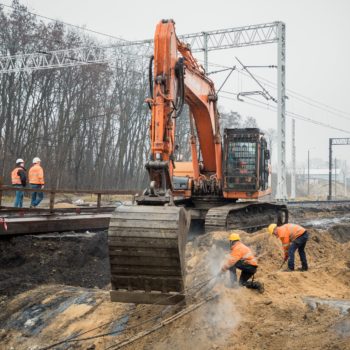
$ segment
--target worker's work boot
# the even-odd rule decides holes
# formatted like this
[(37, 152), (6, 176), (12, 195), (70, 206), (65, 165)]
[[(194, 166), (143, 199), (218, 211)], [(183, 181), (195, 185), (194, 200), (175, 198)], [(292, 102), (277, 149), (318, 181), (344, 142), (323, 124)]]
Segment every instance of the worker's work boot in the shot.
[(291, 268), (287, 268), (282, 271), (283, 272), (292, 272), (295, 270), (289, 269)]
[(301, 267), (296, 270), (303, 272), (308, 271), (308, 268), (306, 267)]
[(258, 290), (261, 293), (265, 292), (264, 291), (264, 287), (263, 283), (255, 281), (247, 281), (244, 285), (246, 288)]
[(258, 289), (259, 293), (263, 294), (264, 292), (264, 284), (261, 282), (255, 282), (257, 286), (257, 291)]

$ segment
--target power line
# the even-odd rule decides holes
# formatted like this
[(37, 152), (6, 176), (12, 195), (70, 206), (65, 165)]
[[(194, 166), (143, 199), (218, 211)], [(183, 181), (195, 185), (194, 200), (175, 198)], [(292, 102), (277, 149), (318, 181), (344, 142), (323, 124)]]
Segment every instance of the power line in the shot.
[[(339, 109), (323, 103), (295, 91), (296, 90), (287, 89), (288, 95), (290, 95), (294, 98), (304, 103), (316, 108), (320, 109), (325, 112), (330, 113), (346, 120), (350, 120), (350, 113), (343, 111)], [(276, 88), (276, 84), (261, 76), (254, 74), (261, 80), (267, 85), (271, 87)], [(224, 68), (228, 68), (228, 66), (217, 64), (212, 62), (208, 62), (209, 66)], [(242, 74), (243, 76), (250, 77), (247, 73), (242, 70), (236, 70), (238, 74)]]
[[(338, 128), (328, 124), (315, 120), (311, 118), (298, 113), (293, 112), (289, 111), (286, 111), (286, 115), (293, 118), (308, 122), (317, 125), (329, 128), (330, 129), (347, 133), (350, 133), (350, 131)], [(271, 110), (271, 108), (275, 111), (278, 109), (274, 106), (271, 106), (265, 103), (255, 99), (251, 97), (246, 97), (256, 102), (266, 106), (267, 108)], [(258, 107), (263, 108), (260, 106), (256, 105), (254, 106)]]
[(271, 96), (269, 92), (252, 73), (248, 70), (247, 66), (245, 66), (236, 56), (236, 60), (241, 64), (243, 71), (244, 69), (246, 73), (249, 74), (250, 78), (252, 78), (259, 86), (262, 90), (263, 92), (263, 96), (267, 99), (269, 99), (277, 103), (277, 100), (273, 97)]
[[(64, 25), (72, 27), (85, 31), (104, 36), (120, 41), (128, 42), (127, 41), (127, 40), (107, 34), (94, 30), (76, 25), (70, 23), (55, 19), (29, 11), (28, 8), (24, 7), (26, 12), (37, 17), (52, 21), (63, 24)], [(0, 3), (0, 7), (1, 6), (12, 9), (17, 12), (21, 12), (22, 11), (17, 8), (6, 4)]]
[[(290, 89), (287, 89), (288, 93), (297, 96), (293, 96), (293, 97), (304, 103), (308, 104), (314, 107), (333, 114), (345, 119), (350, 120), (350, 117), (346, 117), (342, 114), (350, 115), (350, 114), (334, 107), (328, 105), (306, 96), (299, 93)], [(37, 17), (43, 18), (52, 21), (59, 23), (85, 31), (104, 36), (115, 39), (115, 40), (127, 42), (127, 40), (107, 34), (87, 28), (83, 27), (42, 15), (33, 12), (24, 7), (26, 12)], [(265, 78), (255, 74), (255, 76), (262, 80), (267, 84), (274, 87), (277, 85), (270, 81)], [(4, 7), (9, 8), (17, 12), (21, 12), (21, 10), (9, 5), (0, 2), (0, 5)], [(224, 65), (208, 62), (209, 65), (224, 68), (232, 69), (232, 67), (228, 67)], [(243, 75), (249, 76), (246, 72), (237, 72)], [(313, 120), (313, 122), (317, 123), (321, 123), (323, 125), (329, 125)], [(259, 103), (260, 101), (255, 100)], [(292, 113), (291, 111), (287, 113)], [(328, 127), (335, 128), (330, 126)], [(312, 102), (308, 102), (308, 100)]]
[[(350, 131), (343, 129), (338, 128), (333, 126), (313, 119), (298, 113), (287, 111), (286, 110), (286, 115), (290, 117), (321, 126), (338, 131), (344, 132), (350, 134)], [(277, 109), (275, 106), (267, 104), (261, 101), (255, 99), (251, 97), (245, 97), (257, 103), (246, 102), (248, 101), (241, 101), (243, 102), (258, 108), (266, 110), (270, 110), (275, 112)], [(230, 97), (219, 95), (223, 98), (235, 101), (237, 101), (237, 100), (231, 97)], [(230, 92), (224, 91), (221, 92), (233, 95), (237, 95), (238, 94)], [(262, 107), (265, 106), (266, 108)], [(255, 104), (258, 103), (260, 104)]]
[[(308, 104), (314, 107), (331, 113), (345, 119), (350, 120), (350, 115), (350, 114), (339, 109), (320, 102), (290, 89), (287, 89), (288, 94), (297, 95), (293, 97), (304, 103)], [(30, 11), (25, 6), (25, 11), (30, 14), (35, 16), (59, 23), (85, 31), (104, 36), (120, 41), (128, 42), (127, 40), (104, 33), (87, 28), (76, 25), (39, 14)], [(276, 84), (270, 81), (265, 78), (255, 74), (255, 76), (262, 80), (267, 84), (271, 85), (276, 88)], [(20, 10), (10, 5), (0, 3), (0, 5), (13, 10), (20, 13)], [(222, 65), (208, 62), (209, 65), (214, 66), (231, 69), (233, 68)], [(247, 73), (238, 71), (238, 73), (249, 76)], [(341, 114), (349, 115), (349, 117), (346, 117)], [(319, 107), (323, 106), (324, 108)], [(312, 102), (308, 102), (308, 100)]]
[[(350, 120), (350, 113), (343, 111), (339, 109), (323, 103), (299, 93), (293, 90), (289, 89), (287, 89), (288, 95), (289, 95), (298, 100), (313, 107), (320, 109), (323, 111), (333, 114), (341, 118), (348, 120)], [(275, 84), (267, 79), (258, 75), (256, 75), (259, 79), (264, 81), (265, 84), (270, 86), (271, 87), (276, 88), (276, 84)], [(244, 72), (237, 71), (239, 72), (237, 73), (243, 74), (243, 75), (248, 77), (248, 75)]]

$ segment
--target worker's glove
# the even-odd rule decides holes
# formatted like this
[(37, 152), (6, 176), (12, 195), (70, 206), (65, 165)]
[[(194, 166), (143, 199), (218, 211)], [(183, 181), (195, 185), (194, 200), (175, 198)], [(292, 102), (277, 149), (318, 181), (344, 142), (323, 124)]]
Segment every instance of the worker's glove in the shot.
[(226, 270), (227, 269), (223, 266), (222, 265), (220, 272), (219, 271), (219, 276), (221, 276), (225, 274)]

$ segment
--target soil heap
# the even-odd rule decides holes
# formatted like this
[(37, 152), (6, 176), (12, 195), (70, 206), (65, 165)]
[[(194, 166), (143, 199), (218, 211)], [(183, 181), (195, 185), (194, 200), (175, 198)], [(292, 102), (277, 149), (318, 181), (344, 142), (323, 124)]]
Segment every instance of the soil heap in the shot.
[[(169, 325), (124, 348), (130, 350), (221, 349), (225, 350), (276, 349), (350, 349), (350, 243), (343, 234), (340, 241), (333, 239), (331, 232), (311, 229), (306, 249), (310, 267), (309, 272), (283, 272), (279, 270), (283, 257), (280, 242), (263, 230), (252, 234), (240, 232), (242, 241), (253, 249), (258, 257), (259, 267), (255, 278), (265, 284), (265, 294), (244, 288), (232, 289), (228, 287), (228, 273), (211, 288), (210, 284), (194, 297), (194, 302), (202, 298), (205, 291), (211, 289), (208, 293), (218, 294), (219, 298), (205, 304), (200, 308)], [(170, 306), (149, 306), (109, 303), (108, 292), (97, 289), (86, 289), (55, 285), (43, 285), (35, 289), (30, 290), (2, 302), (0, 318), (0, 341), (5, 349), (39, 349), (60, 340), (88, 331), (89, 337), (114, 330), (114, 334), (83, 341), (59, 345), (54, 349), (104, 349), (122, 339), (149, 328), (177, 309)], [(186, 286), (190, 287), (216, 276), (229, 250), (227, 232), (215, 232), (199, 236), (189, 243), (186, 248), (187, 270)], [(300, 260), (296, 255), (296, 267)], [(147, 322), (152, 317), (152, 323)]]

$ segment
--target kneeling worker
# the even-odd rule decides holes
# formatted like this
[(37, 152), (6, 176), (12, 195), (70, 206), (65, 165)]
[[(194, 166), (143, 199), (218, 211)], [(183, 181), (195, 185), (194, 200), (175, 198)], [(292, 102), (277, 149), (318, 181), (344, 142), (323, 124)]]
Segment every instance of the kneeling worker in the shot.
[(248, 281), (256, 272), (258, 265), (255, 257), (252, 252), (250, 248), (243, 244), (240, 240), (239, 234), (231, 233), (229, 237), (231, 252), (230, 257), (226, 263), (222, 266), (221, 270), (222, 274), (228, 270), (230, 271), (230, 277), (233, 287), (237, 281), (237, 277), (236, 270), (237, 268), (242, 271), (239, 280), (239, 284), (248, 288), (255, 289), (262, 293), (264, 291), (264, 287), (262, 283), (252, 281)]
[(282, 243), (282, 247), (284, 251), (284, 261), (288, 261), (288, 269), (285, 271), (294, 271), (294, 255), (296, 250), (298, 250), (302, 266), (299, 270), (304, 271), (308, 271), (308, 265), (306, 256), (305, 252), (305, 248), (309, 235), (305, 228), (299, 225), (290, 223), (279, 226), (275, 224), (270, 224), (268, 228), (269, 233), (280, 239)]

